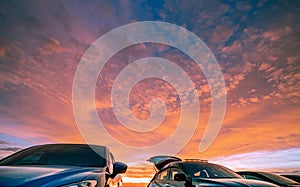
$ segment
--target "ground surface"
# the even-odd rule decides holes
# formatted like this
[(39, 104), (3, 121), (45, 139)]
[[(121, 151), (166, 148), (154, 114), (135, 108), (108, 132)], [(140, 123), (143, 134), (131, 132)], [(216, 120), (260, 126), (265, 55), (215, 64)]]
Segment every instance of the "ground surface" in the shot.
[(146, 187), (147, 184), (145, 183), (125, 183), (124, 182), (123, 187)]

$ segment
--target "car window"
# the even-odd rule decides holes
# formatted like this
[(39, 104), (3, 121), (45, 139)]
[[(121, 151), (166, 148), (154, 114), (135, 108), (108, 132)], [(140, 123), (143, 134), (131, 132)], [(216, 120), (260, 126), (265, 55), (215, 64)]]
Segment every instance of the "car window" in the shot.
[(167, 180), (168, 178), (168, 170), (165, 170), (160, 173), (158, 175), (157, 179), (162, 180)]
[(170, 173), (170, 180), (175, 180), (174, 176), (179, 173), (183, 173), (183, 171), (182, 171), (178, 168), (171, 168)]
[(251, 179), (265, 181), (259, 177), (251, 175), (242, 175), (247, 179)]

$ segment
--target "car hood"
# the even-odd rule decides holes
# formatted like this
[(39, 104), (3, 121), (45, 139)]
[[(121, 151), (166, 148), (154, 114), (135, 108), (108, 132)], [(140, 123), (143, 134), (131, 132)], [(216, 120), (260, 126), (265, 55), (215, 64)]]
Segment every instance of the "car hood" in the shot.
[(213, 185), (219, 186), (218, 185), (222, 186), (226, 185), (227, 186), (236, 187), (240, 186), (251, 187), (277, 187), (279, 186), (270, 183), (261, 181), (244, 179), (233, 179), (235, 178), (229, 179), (212, 179), (201, 178), (197, 179), (192, 180), (197, 183), (199, 183), (200, 186)]
[(46, 166), (0, 166), (0, 186), (9, 186), (13, 187), (20, 186), (43, 186), (47, 187), (60, 185), (62, 184), (66, 184), (79, 181), (95, 172), (102, 172), (104, 168), (82, 168), (78, 167), (58, 166), (44, 167)]
[(154, 156), (148, 159), (147, 161), (152, 162), (155, 166), (157, 170), (161, 170), (164, 166), (172, 162), (178, 161), (182, 161), (181, 159), (173, 156), (159, 155), (161, 156)]

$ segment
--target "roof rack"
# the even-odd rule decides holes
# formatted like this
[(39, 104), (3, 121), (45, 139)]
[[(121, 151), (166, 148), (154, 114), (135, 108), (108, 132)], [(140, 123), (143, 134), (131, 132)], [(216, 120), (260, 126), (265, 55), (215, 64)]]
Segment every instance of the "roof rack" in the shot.
[(208, 160), (200, 159), (184, 159), (185, 162), (197, 162), (208, 163)]

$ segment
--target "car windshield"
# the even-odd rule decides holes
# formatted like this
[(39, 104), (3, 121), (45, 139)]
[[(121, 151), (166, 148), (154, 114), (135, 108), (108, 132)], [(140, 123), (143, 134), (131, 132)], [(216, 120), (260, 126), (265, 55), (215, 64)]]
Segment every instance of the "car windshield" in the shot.
[(281, 184), (288, 185), (296, 184), (297, 182), (282, 176), (277, 175), (270, 173), (261, 172), (260, 174), (266, 177), (271, 179), (276, 182)]
[(185, 163), (184, 166), (186, 171), (191, 177), (196, 178), (242, 178), (242, 177), (233, 171), (227, 168), (220, 165), (209, 163)]
[(291, 175), (287, 175), (286, 174), (282, 175), (282, 176), (290, 179), (299, 183), (300, 181), (300, 175), (293, 174)]
[(37, 146), (26, 149), (16, 153), (0, 161), (0, 165), (14, 165), (12, 166), (19, 165), (62, 165), (73, 166), (96, 167), (104, 167), (106, 163), (106, 160), (95, 152), (93, 151), (95, 150), (99, 153), (105, 153), (105, 148), (100, 146), (94, 146), (93, 149), (87, 145), (80, 145), (72, 144), (74, 145), (62, 144), (58, 144), (54, 145), (49, 145)]

